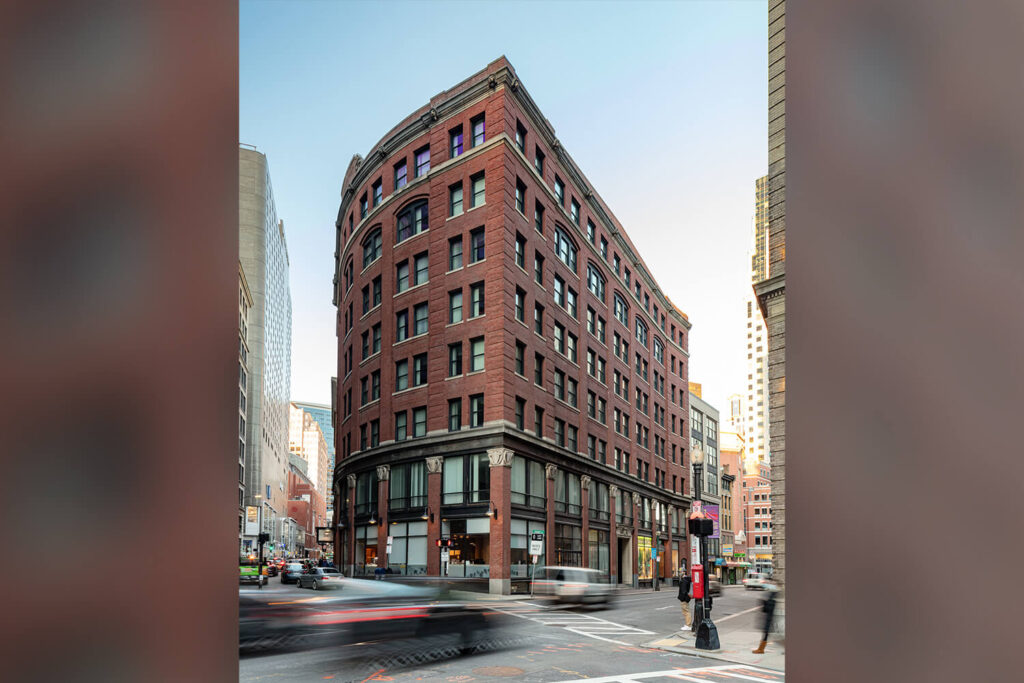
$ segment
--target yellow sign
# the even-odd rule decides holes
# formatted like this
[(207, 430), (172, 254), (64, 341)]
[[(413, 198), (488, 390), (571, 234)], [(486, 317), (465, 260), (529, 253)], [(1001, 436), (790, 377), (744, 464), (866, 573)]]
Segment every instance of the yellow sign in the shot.
[(644, 580), (651, 579), (653, 575), (652, 568), (651, 545), (651, 537), (645, 536), (638, 536), (638, 575), (639, 580)]
[(722, 553), (723, 557), (729, 557), (733, 556), (733, 544), (722, 544)]

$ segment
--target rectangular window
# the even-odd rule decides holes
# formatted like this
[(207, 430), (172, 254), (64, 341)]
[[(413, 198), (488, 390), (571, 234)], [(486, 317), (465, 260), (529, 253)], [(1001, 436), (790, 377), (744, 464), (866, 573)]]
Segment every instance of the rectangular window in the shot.
[(470, 178), (471, 186), (471, 197), (470, 204), (471, 208), (479, 206), (485, 203), (485, 176), (482, 172)]
[(515, 297), (515, 308), (514, 310), (516, 319), (525, 323), (525, 304), (526, 292), (517, 286)]
[(449, 271), (455, 270), (462, 267), (463, 244), (461, 235), (450, 239), (449, 242)]
[(469, 318), (474, 318), (483, 315), (485, 311), (484, 300), (484, 282), (480, 282), (470, 285), (471, 305)]
[(458, 323), (462, 321), (462, 289), (449, 292), (449, 324)]
[(428, 146), (415, 152), (415, 177), (420, 177), (426, 174), (430, 169), (430, 150)]
[(538, 146), (535, 146), (535, 167), (538, 173), (543, 177), (544, 169), (544, 164), (545, 156)]
[(554, 421), (554, 431), (555, 441), (558, 446), (565, 447), (565, 422), (557, 417)]
[(515, 194), (515, 202), (516, 210), (525, 216), (525, 205), (526, 185), (518, 178), (516, 179)]
[(542, 439), (543, 435), (544, 410), (540, 407), (535, 407), (535, 415), (534, 430), (537, 437)]
[(370, 286), (368, 285), (362, 289), (362, 314), (365, 315), (370, 309)]
[(527, 135), (525, 127), (517, 119), (515, 141), (516, 145), (525, 156), (526, 139)]
[(372, 306), (376, 307), (381, 304), (382, 294), (382, 280), (381, 276), (377, 276), (372, 282), (372, 289), (373, 293), (372, 300)]
[(448, 428), (450, 432), (459, 431), (461, 427), (462, 420), (461, 415), (461, 398), (457, 398), (448, 400)]
[(555, 349), (558, 353), (565, 354), (565, 328), (556, 322), (554, 325), (554, 333), (553, 331), (554, 345)]
[(413, 437), (421, 437), (426, 435), (426, 424), (427, 410), (425, 406), (413, 408)]
[(574, 197), (570, 203), (570, 215), (571, 219), (575, 224), (579, 225), (580, 219), (580, 206)]
[(574, 452), (578, 452), (578, 427), (571, 425), (567, 425), (567, 448)]
[(470, 372), (482, 371), (484, 368), (484, 337), (479, 337), (470, 340), (471, 350)]
[(517, 396), (515, 402), (515, 418), (516, 428), (520, 430), (524, 430), (526, 401), (522, 398)]
[(427, 362), (428, 358), (426, 353), (415, 355), (413, 362), (413, 386), (424, 386), (427, 382), (427, 370), (428, 366)]
[(556, 174), (555, 179), (554, 190), (557, 200), (560, 205), (564, 207), (564, 195), (565, 189), (564, 184), (560, 178)]
[(607, 263), (608, 256), (608, 243), (606, 239), (602, 236), (600, 248), (602, 256)]
[(406, 161), (404, 160), (394, 166), (394, 185), (396, 190), (400, 189), (407, 184), (407, 168)]
[(565, 281), (559, 276), (555, 274), (553, 281), (553, 296), (555, 303), (564, 308), (566, 304), (565, 299)]
[(539, 353), (535, 353), (535, 372), (534, 381), (537, 386), (543, 386), (544, 370), (543, 371), (544, 363), (544, 356)]
[(485, 259), (485, 234), (484, 227), (482, 226), (475, 229), (470, 232), (471, 244), (470, 263), (475, 263)]
[(463, 188), (461, 182), (449, 187), (449, 217), (460, 215), (463, 211)]
[(461, 125), (449, 131), (449, 142), (450, 158), (454, 158), (463, 153), (463, 129)]
[(517, 232), (516, 234), (515, 251), (515, 259), (517, 265), (525, 270), (526, 238)]
[(396, 342), (402, 341), (408, 338), (408, 309), (400, 311), (396, 315)]
[(402, 360), (397, 362), (396, 363), (396, 376), (395, 391), (401, 391), (408, 388), (408, 360)]
[(543, 336), (544, 328), (543, 318), (544, 314), (544, 308), (540, 303), (535, 303), (535, 313), (534, 317), (535, 321), (535, 332), (539, 335)]
[(596, 229), (592, 221), (588, 220), (587, 222), (586, 231), (587, 239), (594, 245), (596, 238)]
[(544, 212), (544, 208), (538, 200), (535, 204), (535, 229), (543, 235)]
[(407, 437), (407, 413), (405, 411), (395, 414), (395, 441), (404, 441)]
[(424, 252), (415, 256), (414, 259), (415, 268), (413, 286), (426, 283), (428, 279), (429, 266), (428, 253)]
[(476, 395), (470, 396), (470, 427), (481, 427), (484, 423), (484, 398), (483, 394), (478, 394)]
[(375, 419), (370, 422), (370, 447), (375, 447), (379, 445), (379, 419)]
[(555, 398), (564, 401), (565, 399), (565, 374), (561, 371), (556, 369), (554, 372), (554, 377), (553, 390)]
[(374, 207), (378, 206), (382, 200), (382, 180), (378, 179), (372, 186), (373, 202)]
[(526, 346), (523, 342), (516, 341), (515, 364), (515, 372), (520, 375), (525, 375), (525, 360)]
[(360, 215), (361, 219), (365, 218), (368, 211), (368, 201), (367, 196), (365, 193), (360, 199), (359, 203)]
[(424, 334), (428, 331), (428, 305), (426, 301), (414, 307), (414, 336)]
[(485, 117), (483, 113), (472, 119), (470, 123), (472, 136), (471, 147), (475, 147), (481, 144), (485, 141)]
[(540, 255), (539, 251), (535, 251), (535, 280), (539, 285), (543, 285), (544, 256)]
[(458, 343), (449, 344), (448, 348), (449, 356), (449, 360), (448, 377), (454, 377), (462, 374), (462, 342), (456, 342)]

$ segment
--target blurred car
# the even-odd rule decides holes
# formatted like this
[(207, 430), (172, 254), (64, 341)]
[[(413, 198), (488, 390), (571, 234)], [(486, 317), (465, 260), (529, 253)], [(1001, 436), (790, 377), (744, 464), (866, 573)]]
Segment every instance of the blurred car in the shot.
[(264, 568), (264, 572), (266, 576), (271, 577), (277, 576), (279, 572), (279, 569), (277, 564), (271, 561), (266, 564)]
[(765, 574), (756, 572), (750, 572), (743, 580), (743, 584), (747, 590), (763, 590), (767, 581), (767, 578)]
[(335, 569), (324, 567), (312, 567), (307, 571), (299, 574), (297, 581), (298, 588), (303, 588), (307, 587), (317, 590), (321, 588), (330, 588), (341, 589), (342, 585), (341, 580), (343, 578), (342, 574)]
[(290, 583), (297, 583), (299, 576), (303, 573), (304, 569), (302, 565), (298, 563), (289, 563), (284, 565), (280, 572), (281, 579), (281, 583), (285, 584)]
[(722, 585), (717, 579), (711, 578), (709, 581), (709, 585), (708, 589), (711, 596), (716, 596), (721, 595)]
[(599, 570), (576, 567), (555, 567), (543, 567), (536, 570), (533, 586), (534, 595), (559, 602), (583, 604), (603, 603), (610, 604), (614, 599), (614, 589)]
[(257, 585), (261, 583), (265, 583), (265, 578), (261, 577), (257, 566), (255, 563), (240, 563), (239, 567), (240, 573), (240, 584), (248, 584)]

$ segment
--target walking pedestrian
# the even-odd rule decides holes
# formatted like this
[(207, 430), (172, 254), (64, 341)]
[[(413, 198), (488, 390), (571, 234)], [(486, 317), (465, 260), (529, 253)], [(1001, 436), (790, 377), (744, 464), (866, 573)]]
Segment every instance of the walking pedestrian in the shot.
[(758, 648), (752, 651), (755, 654), (764, 654), (776, 607), (776, 590), (774, 586), (769, 585), (764, 589), (767, 593), (762, 605), (763, 623), (763, 634)]
[(689, 604), (692, 581), (688, 574), (684, 573), (680, 576), (679, 585), (679, 589), (677, 598), (680, 602), (684, 621), (684, 624), (680, 631), (691, 631), (691, 616)]

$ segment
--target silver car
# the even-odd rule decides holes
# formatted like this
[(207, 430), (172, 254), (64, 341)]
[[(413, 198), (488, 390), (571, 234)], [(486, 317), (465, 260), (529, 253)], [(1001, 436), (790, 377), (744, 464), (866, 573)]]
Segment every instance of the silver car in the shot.
[(599, 570), (576, 567), (543, 567), (536, 570), (533, 586), (533, 595), (559, 602), (585, 604), (601, 603), (610, 604), (614, 599), (614, 591), (604, 575)]
[(343, 576), (336, 568), (320, 567), (312, 567), (308, 571), (298, 575), (297, 584), (297, 588), (311, 587), (314, 591), (323, 588), (331, 588), (340, 589), (342, 586), (342, 580)]

